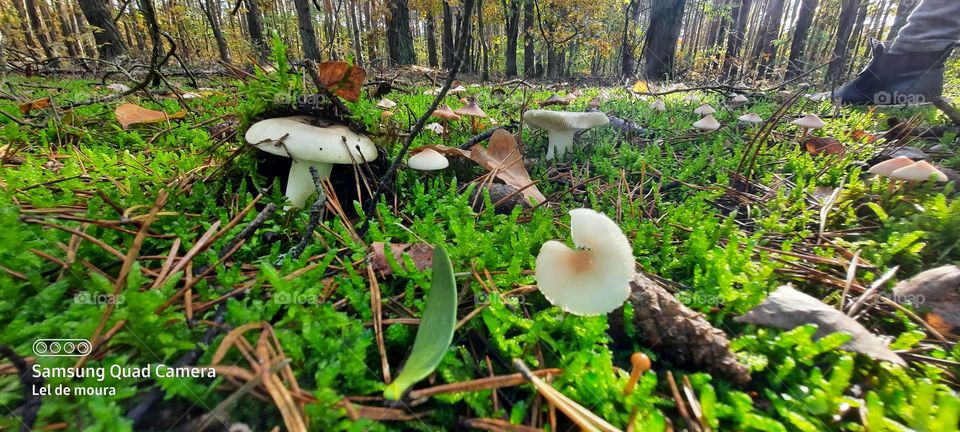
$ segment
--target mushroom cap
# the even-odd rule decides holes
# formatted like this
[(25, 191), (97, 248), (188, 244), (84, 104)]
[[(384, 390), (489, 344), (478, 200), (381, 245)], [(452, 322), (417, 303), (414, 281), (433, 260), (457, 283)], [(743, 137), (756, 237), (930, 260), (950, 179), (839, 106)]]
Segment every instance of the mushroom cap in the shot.
[(344, 125), (335, 125), (323, 127), (313, 125), (309, 116), (293, 116), (261, 120), (250, 127), (245, 134), (246, 141), (261, 150), (275, 155), (287, 157), (300, 161), (337, 164), (348, 164), (363, 163), (375, 160), (378, 155), (376, 147), (370, 139), (353, 131)]
[(428, 171), (446, 169), (449, 165), (449, 161), (444, 155), (430, 148), (426, 148), (410, 157), (407, 164), (411, 169), (422, 171)]
[(578, 89), (571, 91), (568, 95), (568, 96), (572, 95), (574, 97), (579, 97), (583, 96), (583, 94), (582, 90)]
[(447, 93), (450, 94), (455, 94), (465, 92), (468, 90), (461, 84), (449, 89)]
[(445, 130), (443, 126), (438, 123), (434, 122), (426, 125), (424, 128), (433, 132), (437, 134), (443, 134)]
[(707, 115), (714, 114), (716, 111), (713, 107), (708, 104), (703, 104), (694, 110), (695, 115), (696, 114), (703, 115)]
[(738, 103), (744, 103), (748, 101), (748, 100), (745, 95), (739, 94), (735, 94), (731, 100), (731, 102)]
[(444, 104), (435, 109), (431, 115), (431, 116), (447, 120), (459, 120), (460, 116), (453, 111), (448, 105)]
[(717, 130), (721, 126), (719, 122), (711, 115), (707, 115), (695, 122), (694, 122), (692, 126), (697, 129), (706, 131), (710, 131)]
[(568, 105), (570, 102), (554, 93), (547, 99), (539, 103), (542, 108), (543, 107), (553, 105)]
[(663, 100), (662, 99), (658, 99), (649, 104), (650, 108), (660, 112), (664, 112), (666, 110), (666, 106)]
[(687, 95), (687, 96), (683, 98), (684, 101), (697, 103), (701, 101), (700, 100), (698, 96), (692, 93)]
[(525, 122), (534, 127), (547, 130), (586, 129), (610, 123), (608, 118), (603, 112), (575, 112), (540, 110), (529, 110), (524, 113), (523, 117)]
[(817, 115), (813, 114), (809, 114), (802, 117), (791, 122), (793, 124), (805, 128), (815, 129), (819, 129), (825, 126), (825, 124)]
[(748, 113), (740, 116), (739, 115), (738, 120), (743, 122), (757, 124), (762, 123), (764, 120), (758, 114), (751, 112)]
[(890, 177), (893, 172), (901, 168), (914, 164), (913, 160), (904, 156), (898, 156), (873, 165), (868, 169), (868, 173), (886, 177)]
[(468, 116), (482, 118), (488, 117), (485, 113), (476, 102), (475, 100), (471, 100), (468, 104), (454, 111), (457, 114), (461, 116)]
[(938, 182), (947, 182), (948, 178), (945, 174), (927, 161), (920, 161), (896, 170), (891, 173), (890, 178), (902, 180), (923, 181), (930, 179), (932, 176)]
[(377, 108), (384, 109), (390, 109), (396, 106), (397, 104), (393, 101), (387, 98), (383, 98), (376, 104)]
[(630, 295), (630, 285), (635, 269), (633, 253), (628, 240), (616, 223), (606, 216), (593, 210), (583, 208), (571, 210), (571, 235), (573, 242), (580, 250), (573, 250), (563, 243), (551, 240), (543, 243), (536, 261), (535, 277), (539, 290), (550, 303), (576, 315), (589, 316), (609, 313), (622, 305)]

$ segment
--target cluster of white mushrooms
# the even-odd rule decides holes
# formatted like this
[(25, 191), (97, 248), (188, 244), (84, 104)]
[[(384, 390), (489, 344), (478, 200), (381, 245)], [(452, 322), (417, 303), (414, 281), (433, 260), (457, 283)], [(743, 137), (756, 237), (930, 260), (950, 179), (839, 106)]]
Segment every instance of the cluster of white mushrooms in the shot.
[(912, 182), (920, 182), (933, 179), (937, 182), (947, 182), (948, 178), (944, 173), (928, 162), (923, 160), (915, 162), (911, 159), (904, 156), (898, 156), (876, 164), (869, 168), (868, 172), (877, 176), (884, 177), (894, 180), (898, 180)]

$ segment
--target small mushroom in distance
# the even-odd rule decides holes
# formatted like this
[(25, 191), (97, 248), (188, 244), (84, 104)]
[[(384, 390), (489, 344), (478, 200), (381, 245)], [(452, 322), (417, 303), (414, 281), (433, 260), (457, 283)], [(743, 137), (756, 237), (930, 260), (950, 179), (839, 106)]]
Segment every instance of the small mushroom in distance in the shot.
[(569, 105), (570, 101), (554, 93), (547, 99), (539, 103), (540, 107), (544, 107), (554, 105)]
[(545, 130), (548, 134), (548, 148), (546, 159), (550, 160), (563, 155), (573, 147), (574, 134), (579, 131), (608, 124), (610, 119), (602, 112), (572, 112), (541, 110), (527, 110), (523, 116), (524, 121), (531, 126)]
[(383, 98), (377, 103), (376, 107), (384, 110), (388, 110), (394, 108), (397, 104), (393, 101), (387, 98)]
[(817, 115), (813, 114), (809, 114), (802, 117), (791, 122), (791, 124), (799, 126), (802, 130), (802, 138), (805, 138), (807, 136), (810, 129), (814, 129), (814, 130), (823, 128), (825, 124)]
[(411, 156), (408, 160), (407, 165), (412, 169), (419, 171), (432, 171), (446, 169), (449, 165), (449, 161), (445, 156), (431, 148), (426, 148), (421, 151)]
[(702, 116), (715, 114), (716, 110), (708, 104), (703, 104), (694, 110), (694, 113)]
[(738, 117), (738, 120), (741, 122), (753, 124), (759, 124), (764, 122), (763, 118), (755, 113), (752, 112), (745, 114)]
[(478, 125), (478, 119), (487, 117), (486, 113), (479, 106), (474, 98), (474, 100), (470, 100), (468, 104), (454, 111), (458, 115), (462, 117), (465, 116), (471, 118), (471, 127), (473, 132), (476, 132)]
[(696, 129), (704, 131), (713, 131), (719, 129), (721, 125), (712, 115), (707, 115), (695, 122), (691, 125)]
[(635, 267), (632, 249), (627, 238), (612, 219), (591, 209), (580, 208), (571, 210), (571, 236), (574, 244), (578, 249), (572, 249), (560, 242), (552, 240), (543, 243), (536, 261), (535, 278), (539, 290), (550, 303), (572, 314), (583, 316), (592, 316), (606, 314), (621, 306), (630, 296), (630, 282), (634, 276)]
[(873, 165), (868, 169), (868, 173), (884, 177), (890, 177), (894, 171), (911, 165), (915, 162), (908, 157), (902, 156), (898, 156)]
[(293, 160), (288, 176), (285, 194), (293, 206), (302, 208), (309, 196), (317, 192), (309, 167), (315, 167), (321, 178), (328, 178), (334, 164), (359, 164), (375, 160), (378, 155), (376, 147), (368, 137), (357, 133), (342, 124), (323, 127), (313, 125), (309, 116), (293, 116), (267, 119), (254, 123), (245, 133), (246, 141), (260, 150), (279, 156), (287, 157)]
[(731, 105), (736, 107), (744, 104), (748, 101), (747, 97), (741, 94), (736, 94), (731, 98), (730, 103)]
[(666, 106), (663, 100), (662, 99), (658, 99), (649, 104), (649, 108), (661, 112), (665, 112), (666, 110)]

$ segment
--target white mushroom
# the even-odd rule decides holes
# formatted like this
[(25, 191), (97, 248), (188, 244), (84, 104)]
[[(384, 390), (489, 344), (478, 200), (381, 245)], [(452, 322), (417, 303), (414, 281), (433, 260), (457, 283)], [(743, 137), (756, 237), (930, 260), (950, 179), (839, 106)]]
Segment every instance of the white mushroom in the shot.
[(435, 122), (433, 122), (426, 125), (425, 129), (429, 130), (439, 135), (442, 135), (445, 131), (444, 127), (440, 124)]
[(892, 179), (912, 181), (925, 181), (933, 178), (938, 182), (947, 182), (948, 178), (945, 174), (928, 162), (924, 161), (919, 161), (905, 167), (897, 169), (891, 173), (890, 178)]
[(889, 178), (893, 172), (901, 168), (903, 168), (913, 164), (913, 160), (904, 156), (898, 156), (873, 165), (868, 169), (868, 173)]
[(445, 156), (431, 148), (427, 148), (409, 157), (407, 165), (412, 169), (422, 171), (442, 170), (449, 166), (449, 161)]
[(810, 129), (819, 129), (824, 128), (825, 124), (817, 115), (813, 114), (809, 114), (802, 117), (791, 122), (793, 124), (801, 127), (802, 131), (802, 136), (805, 137)]
[(738, 117), (738, 120), (742, 122), (754, 124), (759, 124), (765, 121), (756, 113), (751, 112), (746, 114), (745, 114)]
[(540, 110), (529, 110), (524, 113), (523, 117), (525, 122), (531, 126), (546, 130), (548, 134), (548, 148), (546, 159), (550, 160), (563, 155), (572, 148), (574, 135), (578, 131), (608, 124), (610, 119), (602, 112), (571, 112)]
[(744, 95), (740, 94), (736, 94), (732, 97), (731, 102), (734, 104), (738, 104), (736, 105), (742, 104), (747, 102), (748, 100)]
[(717, 111), (716, 110), (708, 104), (703, 104), (694, 110), (694, 113), (702, 116), (705, 115), (709, 115), (713, 114)]
[(377, 158), (377, 149), (370, 139), (354, 132), (344, 125), (337, 125), (322, 127), (313, 125), (309, 116), (294, 116), (262, 120), (252, 125), (245, 134), (246, 141), (261, 150), (276, 155), (293, 159), (288, 178), (285, 194), (293, 206), (302, 208), (309, 196), (317, 191), (309, 169), (314, 166), (322, 178), (329, 177), (333, 164), (357, 164), (372, 161)]
[(711, 115), (707, 115), (691, 125), (696, 129), (706, 131), (710, 131), (717, 130), (721, 126), (719, 122)]
[(653, 102), (649, 104), (649, 108), (650, 108), (657, 111), (662, 112), (666, 111), (666, 106), (663, 100), (659, 99), (658, 99)]
[(383, 98), (377, 103), (376, 107), (382, 109), (387, 110), (392, 108), (396, 106), (397, 104), (393, 101), (387, 98)]
[(692, 93), (683, 98), (683, 101), (695, 103), (699, 103), (700, 101), (699, 97)]
[(630, 285), (635, 269), (633, 253), (628, 240), (616, 223), (606, 216), (593, 210), (580, 208), (571, 210), (571, 236), (576, 250), (570, 248), (563, 243), (553, 240), (543, 243), (536, 261), (535, 277), (538, 288), (550, 303), (576, 315), (589, 316), (609, 313), (622, 305), (630, 295)]

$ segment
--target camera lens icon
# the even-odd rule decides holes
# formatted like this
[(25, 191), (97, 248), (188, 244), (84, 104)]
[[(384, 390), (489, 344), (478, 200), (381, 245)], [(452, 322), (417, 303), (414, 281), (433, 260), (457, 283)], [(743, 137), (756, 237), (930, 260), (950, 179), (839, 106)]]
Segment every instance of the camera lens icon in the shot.
[(32, 346), (34, 355), (41, 357), (55, 357), (59, 356), (76, 357), (80, 357), (88, 355), (92, 350), (92, 345), (87, 339), (38, 339)]

